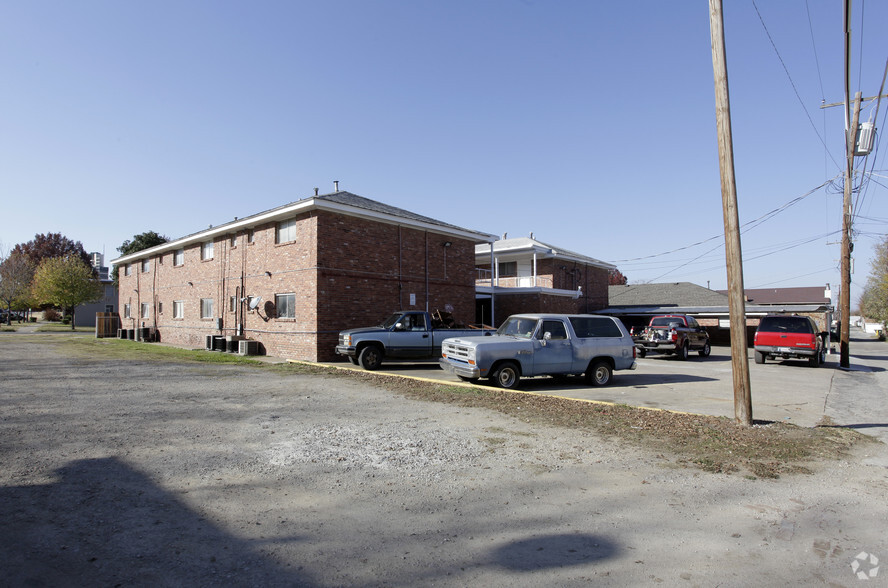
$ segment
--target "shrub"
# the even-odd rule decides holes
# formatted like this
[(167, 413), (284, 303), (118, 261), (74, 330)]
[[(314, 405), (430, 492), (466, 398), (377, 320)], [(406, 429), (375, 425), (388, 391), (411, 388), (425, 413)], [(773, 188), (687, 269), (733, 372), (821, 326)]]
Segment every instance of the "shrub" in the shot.
[(56, 309), (50, 308), (43, 311), (43, 316), (44, 320), (49, 321), (58, 321), (62, 318), (60, 314)]

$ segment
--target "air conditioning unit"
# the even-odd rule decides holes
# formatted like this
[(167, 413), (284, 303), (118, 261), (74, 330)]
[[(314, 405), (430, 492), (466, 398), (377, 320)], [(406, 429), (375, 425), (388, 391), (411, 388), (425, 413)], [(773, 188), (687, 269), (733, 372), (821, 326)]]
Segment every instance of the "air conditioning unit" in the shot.
[(240, 340), (238, 342), (239, 346), (238, 351), (239, 355), (245, 356), (250, 355), (259, 355), (259, 342), (254, 340)]

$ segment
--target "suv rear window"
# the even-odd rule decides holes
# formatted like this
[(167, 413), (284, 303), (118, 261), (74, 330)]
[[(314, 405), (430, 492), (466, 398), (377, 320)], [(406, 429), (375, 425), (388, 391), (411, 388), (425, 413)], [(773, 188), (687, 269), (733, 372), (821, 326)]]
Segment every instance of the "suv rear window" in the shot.
[(606, 317), (570, 317), (569, 319), (578, 338), (603, 337), (622, 337), (622, 333), (614, 320)]
[(791, 316), (769, 316), (761, 319), (758, 331), (769, 332), (803, 333), (810, 334), (814, 332), (811, 325), (811, 321), (807, 317)]

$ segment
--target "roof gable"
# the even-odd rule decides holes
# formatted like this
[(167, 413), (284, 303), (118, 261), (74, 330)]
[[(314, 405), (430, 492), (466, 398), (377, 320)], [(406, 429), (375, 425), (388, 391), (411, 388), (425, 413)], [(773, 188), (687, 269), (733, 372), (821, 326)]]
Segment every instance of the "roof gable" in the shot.
[(701, 307), (706, 306), (725, 306), (729, 303), (726, 295), (689, 282), (670, 283), (623, 285), (609, 285), (609, 306), (614, 307), (647, 306)]

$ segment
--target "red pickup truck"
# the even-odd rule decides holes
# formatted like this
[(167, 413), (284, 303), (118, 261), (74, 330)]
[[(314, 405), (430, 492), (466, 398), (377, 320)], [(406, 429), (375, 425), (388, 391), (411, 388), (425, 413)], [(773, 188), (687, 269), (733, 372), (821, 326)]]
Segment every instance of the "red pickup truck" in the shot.
[(816, 323), (810, 317), (797, 315), (767, 315), (761, 319), (754, 337), (755, 360), (756, 364), (763, 364), (768, 359), (806, 359), (810, 367), (817, 367), (824, 362), (826, 353), (825, 338), (829, 333), (818, 331)]
[(652, 353), (674, 354), (679, 360), (686, 360), (691, 350), (697, 351), (702, 358), (710, 355), (711, 350), (708, 332), (692, 316), (681, 314), (653, 316), (648, 326), (643, 329), (640, 334), (632, 333), (637, 349), (637, 355), (642, 358)]

